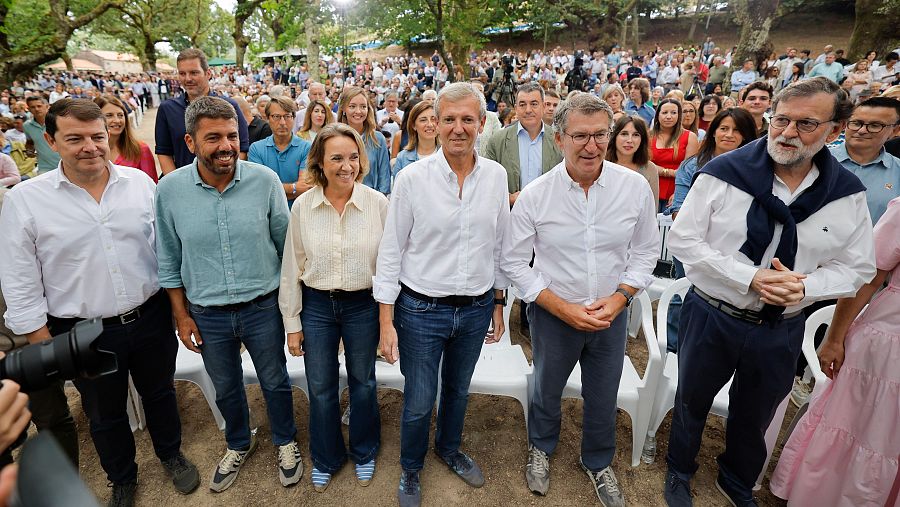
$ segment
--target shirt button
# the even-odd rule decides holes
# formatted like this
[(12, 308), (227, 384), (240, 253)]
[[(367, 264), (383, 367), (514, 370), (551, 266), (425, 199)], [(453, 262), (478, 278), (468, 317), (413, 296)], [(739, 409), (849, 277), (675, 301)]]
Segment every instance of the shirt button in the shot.
[(220, 226), (224, 226), (226, 224), (224, 222), (220, 222)]

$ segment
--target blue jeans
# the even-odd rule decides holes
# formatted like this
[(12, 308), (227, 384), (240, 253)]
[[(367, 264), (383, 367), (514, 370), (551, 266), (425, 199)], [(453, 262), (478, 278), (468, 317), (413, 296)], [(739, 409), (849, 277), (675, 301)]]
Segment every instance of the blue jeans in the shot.
[(292, 393), (284, 352), (284, 330), (277, 299), (277, 290), (265, 297), (234, 311), (215, 307), (205, 307), (189, 304), (190, 313), (198, 328), (203, 342), (200, 348), (206, 370), (216, 388), (216, 403), (226, 423), (225, 436), (229, 449), (246, 449), (250, 444), (249, 414), (242, 373), (240, 347), (243, 342), (253, 362), (267, 406), (267, 410), (274, 444), (280, 446), (292, 442), (297, 434), (293, 414)]
[(346, 461), (348, 454), (341, 428), (338, 350), (339, 342), (343, 339), (349, 383), (351, 413), (349, 431), (349, 457), (357, 464), (368, 463), (377, 453), (380, 446), (380, 420), (375, 373), (375, 358), (379, 340), (378, 306), (369, 290), (333, 298), (322, 292), (303, 287), (303, 308), (300, 315), (304, 333), (303, 350), (310, 402), (309, 428), (311, 460), (319, 471), (335, 474)]
[(428, 448), (431, 417), (437, 393), (439, 367), (441, 374), (441, 396), (436, 425), (435, 448), (440, 456), (451, 456), (459, 450), (467, 405), (469, 386), (494, 309), (492, 290), (468, 306), (459, 307), (422, 301), (401, 292), (395, 304), (394, 322), (398, 336), (401, 371), (405, 378), (403, 413), (401, 421), (401, 465), (404, 470), (417, 471), (422, 469)]
[[(677, 353), (678, 347), (678, 333), (682, 303), (681, 297), (676, 295), (671, 300), (667, 316), (667, 351)], [(676, 280), (685, 277), (684, 265), (677, 259), (673, 257), (673, 262), (675, 270), (675, 274)]]

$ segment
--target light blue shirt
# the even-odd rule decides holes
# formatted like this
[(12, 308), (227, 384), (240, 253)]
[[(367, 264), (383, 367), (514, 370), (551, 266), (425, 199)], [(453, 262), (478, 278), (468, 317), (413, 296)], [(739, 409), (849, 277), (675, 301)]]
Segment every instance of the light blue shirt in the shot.
[(658, 63), (653, 58), (649, 58), (649, 62), (644, 65), (642, 69), (645, 77), (649, 79), (653, 80), (657, 78), (658, 67)]
[(839, 83), (844, 74), (844, 67), (836, 62), (829, 65), (823, 62), (815, 65), (809, 73), (807, 77), (812, 78), (818, 76), (823, 76), (836, 83)]
[(697, 159), (695, 155), (682, 162), (675, 174), (675, 188), (673, 201), (671, 206), (664, 211), (668, 215), (679, 211), (682, 206), (690, 188), (695, 174), (698, 170)]
[(831, 148), (832, 155), (848, 170), (857, 176), (866, 188), (866, 198), (873, 225), (877, 223), (886, 210), (889, 202), (900, 195), (900, 159), (890, 154), (883, 148), (879, 157), (865, 165), (861, 165), (854, 161), (848, 154), (846, 144)]
[(58, 153), (51, 148), (44, 136), (46, 130), (45, 126), (38, 123), (33, 119), (23, 123), (23, 130), (27, 139), (32, 140), (37, 154), (37, 166), (38, 172), (42, 174), (57, 169), (61, 159)]
[(520, 172), (520, 188), (524, 189), (527, 185), (539, 177), (543, 174), (542, 165), (542, 151), (543, 137), (544, 133), (543, 128), (536, 138), (532, 140), (529, 134), (524, 128), (521, 123), (518, 123), (517, 134), (519, 152)]
[[(279, 151), (274, 140), (274, 134), (252, 144), (249, 149), (248, 160), (265, 166), (275, 171), (282, 183), (293, 183), (299, 180), (300, 173), (306, 169), (307, 157), (311, 147), (311, 143), (294, 135), (290, 143), (283, 151)], [(289, 204), (294, 201), (290, 199)]]
[(160, 285), (164, 288), (184, 288), (189, 302), (202, 306), (217, 306), (247, 302), (278, 288), (280, 282), (281, 262), (289, 217), (289, 213), (282, 185), (274, 172), (261, 165), (245, 161), (238, 161), (234, 177), (222, 193), (201, 180), (196, 161), (180, 168), (159, 181), (156, 198), (156, 239)]
[(734, 71), (731, 76), (731, 92), (737, 92), (757, 79), (757, 74), (754, 70), (746, 71), (741, 70)]
[(386, 195), (391, 193), (391, 179), (390, 156), (384, 137), (379, 131), (374, 134), (376, 142), (372, 142), (371, 138), (363, 134), (363, 138), (368, 160), (369, 167), (368, 171), (362, 183)]

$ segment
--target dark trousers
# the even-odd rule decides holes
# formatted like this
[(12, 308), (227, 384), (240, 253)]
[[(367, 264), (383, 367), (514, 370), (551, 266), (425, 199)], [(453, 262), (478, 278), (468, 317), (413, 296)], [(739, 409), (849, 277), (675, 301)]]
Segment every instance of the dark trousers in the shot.
[(582, 395), (584, 402), (581, 454), (582, 463), (591, 471), (600, 471), (610, 465), (615, 454), (616, 406), (617, 392), (623, 367), (627, 329), (627, 312), (623, 311), (612, 323), (610, 328), (596, 332), (578, 331), (536, 304), (529, 304), (529, 308), (534, 367), (534, 381), (528, 428), (530, 443), (547, 454), (553, 453), (559, 441), (561, 420), (561, 396), (569, 377), (577, 362), (580, 362), (582, 375)]
[(773, 325), (748, 323), (726, 315), (703, 300), (691, 289), (686, 296), (681, 311), (678, 350), (679, 375), (667, 458), (668, 468), (687, 482), (698, 468), (695, 459), (699, 449), (706, 420), (715, 396), (733, 375), (734, 379), (729, 392), (729, 410), (726, 433), (726, 449), (717, 459), (719, 466), (719, 479), (730, 489), (738, 492), (746, 501), (752, 497), (752, 489), (766, 459), (765, 433), (774, 416), (778, 406), (791, 389), (797, 359), (801, 350), (805, 320), (802, 314)]
[[(82, 398), (82, 405), (90, 423), (90, 432), (102, 466), (110, 482), (120, 484), (137, 481), (137, 470), (135, 444), (126, 409), (129, 372), (141, 399), (147, 420), (147, 424), (156, 455), (162, 460), (177, 456), (181, 445), (181, 427), (174, 386), (175, 362), (178, 346), (173, 327), (169, 301), (164, 291), (159, 291), (142, 308), (140, 319), (128, 324), (105, 324), (103, 332), (96, 342), (98, 348), (114, 352), (117, 356), (118, 372), (93, 379), (75, 379), (74, 383)], [(79, 319), (58, 319), (50, 317), (50, 330), (54, 335), (68, 331)]]
[[(65, 382), (61, 379), (52, 383), (49, 387), (28, 393), (29, 397), (29, 408), (32, 413), (32, 420), (39, 432), (48, 431), (53, 435), (77, 470), (79, 465), (79, 452), (77, 428), (70, 411), (64, 389)], [(51, 333), (56, 334), (55, 330), (51, 328)]]

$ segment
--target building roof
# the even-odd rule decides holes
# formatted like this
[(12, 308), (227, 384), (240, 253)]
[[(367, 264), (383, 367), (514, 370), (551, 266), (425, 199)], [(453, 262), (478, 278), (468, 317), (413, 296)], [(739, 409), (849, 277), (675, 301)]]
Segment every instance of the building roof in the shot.
[(106, 60), (120, 61), (127, 62), (139, 62), (140, 60), (136, 55), (128, 53), (121, 53), (113, 51), (90, 49), (86, 51), (88, 51)]
[[(74, 70), (93, 71), (103, 71), (104, 69), (100, 66), (89, 61), (81, 59), (73, 58), (72, 62)], [(46, 66), (48, 69), (55, 70), (66, 70), (66, 64), (62, 61)]]

